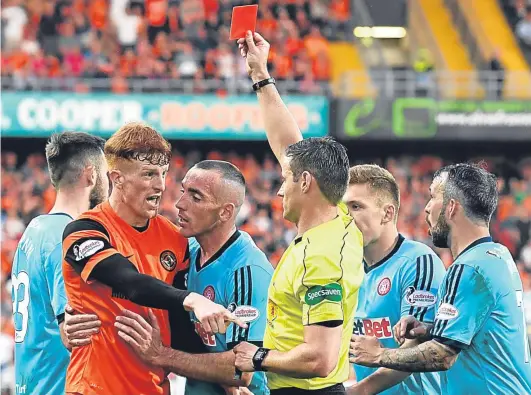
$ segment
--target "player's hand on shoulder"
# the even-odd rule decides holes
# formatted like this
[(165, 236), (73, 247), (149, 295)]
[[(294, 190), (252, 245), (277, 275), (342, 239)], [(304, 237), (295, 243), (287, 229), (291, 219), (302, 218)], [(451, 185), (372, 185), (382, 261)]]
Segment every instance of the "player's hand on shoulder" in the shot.
[(400, 320), (393, 328), (394, 337), (397, 343), (403, 344), (406, 339), (415, 339), (424, 337), (429, 334), (429, 327), (425, 324), (417, 320), (414, 316), (409, 315), (401, 318)]
[(66, 305), (65, 310), (65, 320), (63, 326), (63, 331), (70, 346), (75, 347), (85, 346), (91, 343), (91, 337), (99, 332), (99, 330), (101, 323), (96, 315), (92, 314), (82, 314), (75, 311), (70, 305)]
[(191, 293), (185, 298), (184, 305), (187, 310), (193, 311), (197, 319), (202, 325), (203, 329), (209, 334), (221, 333), (225, 333), (227, 328), (230, 323), (234, 323), (243, 328), (247, 328), (246, 324), (223, 306), (213, 302), (201, 295), (195, 293)]

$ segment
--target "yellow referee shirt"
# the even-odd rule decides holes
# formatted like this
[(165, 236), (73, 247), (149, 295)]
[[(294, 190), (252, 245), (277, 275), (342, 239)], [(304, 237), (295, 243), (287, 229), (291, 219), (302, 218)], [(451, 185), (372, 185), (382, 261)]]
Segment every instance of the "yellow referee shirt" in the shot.
[(285, 252), (275, 270), (268, 291), (267, 325), (264, 337), (264, 347), (284, 352), (288, 351), (302, 343), (304, 326), (328, 321), (339, 320), (343, 322), (343, 331), (341, 348), (338, 365), (327, 378), (296, 379), (267, 371), (268, 385), (270, 389), (289, 387), (311, 390), (319, 389), (347, 381), (349, 374), (348, 352), (358, 297), (358, 291), (364, 275), (362, 262), (363, 256), (363, 246), (361, 233), (348, 213), (346, 206), (340, 204), (338, 217), (309, 230), (294, 240)]

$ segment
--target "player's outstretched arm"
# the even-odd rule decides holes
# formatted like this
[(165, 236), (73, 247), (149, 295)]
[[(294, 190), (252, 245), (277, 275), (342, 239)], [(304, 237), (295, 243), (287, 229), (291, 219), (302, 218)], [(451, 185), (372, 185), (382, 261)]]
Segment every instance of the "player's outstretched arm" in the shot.
[[(281, 98), (274, 84), (269, 84), (257, 91), (258, 100), (268, 140), (273, 151), (278, 160), (280, 161), (287, 147), (292, 144), (302, 140), (302, 135), (297, 124)], [(256, 83), (271, 78), (267, 69), (267, 62), (270, 45), (260, 34), (256, 33), (253, 34), (249, 31), (244, 39), (237, 40), (241, 54), (246, 60), (247, 68), (249, 75), (254, 83)]]
[[(392, 387), (406, 379), (411, 373), (385, 368), (380, 368), (375, 372), (354, 385), (347, 390), (347, 395), (376, 394), (384, 391)], [(419, 342), (415, 340), (406, 340), (401, 346), (400, 348), (410, 348), (419, 344)]]
[(134, 312), (125, 310), (122, 316), (117, 317), (115, 325), (118, 330), (118, 335), (129, 344), (138, 355), (146, 362), (185, 377), (236, 387), (249, 385), (253, 374), (243, 374), (240, 380), (234, 380), (234, 365), (235, 357), (231, 351), (219, 353), (191, 354), (164, 346), (161, 340), (159, 325), (153, 313), (149, 310), (148, 321)]
[[(233, 322), (246, 329), (246, 325), (239, 320), (224, 307), (209, 300), (201, 295), (178, 289), (166, 283), (151, 276), (139, 273), (133, 263), (115, 249), (110, 243), (106, 229), (98, 222), (84, 219), (71, 222), (66, 228), (63, 235), (64, 260), (78, 273), (84, 281), (98, 281), (112, 288), (123, 295), (129, 300), (142, 306), (168, 310), (182, 308), (194, 312), (208, 333), (224, 333), (226, 329), (226, 322)], [(93, 246), (80, 253), (80, 249), (88, 243)]]
[(459, 350), (455, 348), (441, 343), (436, 340), (431, 340), (414, 347), (410, 348), (388, 349), (382, 348), (378, 340), (372, 337), (362, 336), (352, 336), (352, 340), (350, 350), (350, 361), (363, 366), (374, 367), (384, 367), (405, 372), (424, 372), (445, 371), (451, 368), (457, 359)]

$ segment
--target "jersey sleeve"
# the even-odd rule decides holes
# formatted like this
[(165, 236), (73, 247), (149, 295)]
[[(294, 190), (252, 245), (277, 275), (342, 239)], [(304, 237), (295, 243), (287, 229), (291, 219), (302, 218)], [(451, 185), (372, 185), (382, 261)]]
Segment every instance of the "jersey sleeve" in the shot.
[(426, 254), (416, 258), (414, 262), (409, 262), (402, 273), (401, 280), (401, 317), (411, 315), (420, 321), (427, 322), (433, 322), (435, 313), (438, 291), (441, 279), (439, 270), (442, 264), (439, 258), (433, 254)]
[(432, 332), (433, 337), (447, 341), (461, 348), (469, 346), (472, 340), (487, 319), (494, 305), (494, 299), (490, 289), (484, 277), (471, 266), (460, 264), (453, 264), (450, 268), (439, 293), (439, 303)]
[(64, 314), (67, 299), (62, 270), (62, 244), (59, 242), (44, 261), (44, 273), (46, 282), (49, 290), (52, 307), (55, 317), (59, 317)]
[(302, 306), (302, 324), (306, 326), (315, 324), (342, 323), (344, 319), (342, 297), (343, 299), (343, 291), (340, 281), (343, 275), (343, 271), (339, 263), (323, 254), (308, 255), (304, 254), (301, 268), (297, 273), (294, 283), (294, 288), (295, 296), (300, 302)]
[(64, 259), (81, 277), (85, 282), (89, 282), (89, 278), (93, 269), (102, 261), (111, 256), (119, 253), (111, 244), (109, 235), (103, 224), (91, 219), (80, 219), (72, 222), (67, 225), (63, 234), (63, 255)]
[(244, 329), (232, 323), (228, 327), (226, 333), (226, 342), (228, 349), (231, 349), (241, 342), (245, 341), (262, 343), (265, 330), (267, 314), (268, 289), (271, 279), (271, 273), (257, 265), (247, 265), (237, 269), (233, 272), (231, 277), (227, 282), (227, 286), (225, 292), (228, 309), (248, 323), (248, 328)]

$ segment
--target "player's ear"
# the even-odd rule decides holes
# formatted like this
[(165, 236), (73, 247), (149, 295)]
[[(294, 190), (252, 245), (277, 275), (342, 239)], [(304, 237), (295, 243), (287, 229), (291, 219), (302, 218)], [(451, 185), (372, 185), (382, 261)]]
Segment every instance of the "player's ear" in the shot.
[(454, 219), (458, 211), (458, 202), (454, 199), (450, 199), (448, 202), (446, 209), (447, 211), (448, 219)]
[(108, 171), (108, 176), (110, 181), (112, 185), (118, 189), (120, 189), (123, 183), (124, 179), (123, 175), (120, 170), (115, 169)]
[(89, 164), (83, 169), (83, 173), (84, 177), (86, 180), (87, 185), (92, 187), (96, 184), (97, 178), (98, 177), (97, 170), (95, 166), (91, 164)]
[(220, 215), (220, 218), (224, 223), (232, 218), (235, 211), (235, 205), (232, 203), (227, 203), (222, 207)]
[(394, 221), (396, 214), (396, 209), (394, 205), (389, 203), (390, 204), (385, 204), (383, 207), (383, 212), (384, 214), (382, 219), (382, 223), (394, 222)]
[(312, 178), (311, 174), (307, 171), (304, 171), (301, 175), (301, 189), (302, 193), (307, 193), (309, 190), (312, 182)]

